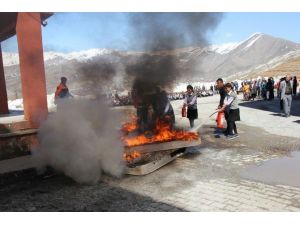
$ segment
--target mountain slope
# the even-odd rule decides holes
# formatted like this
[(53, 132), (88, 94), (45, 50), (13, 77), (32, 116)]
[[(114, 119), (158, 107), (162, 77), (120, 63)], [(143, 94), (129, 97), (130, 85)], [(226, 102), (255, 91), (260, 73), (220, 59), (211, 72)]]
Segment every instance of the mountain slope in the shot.
[[(298, 70), (291, 60), (296, 60), (300, 55), (300, 44), (295, 43), (287, 40), (260, 33), (255, 33), (245, 40), (239, 43), (230, 43), (219, 45), (208, 46), (204, 48), (194, 47), (178, 49), (171, 51), (163, 51), (150, 54), (158, 59), (166, 55), (173, 56), (177, 66), (179, 75), (181, 74), (182, 81), (192, 80), (203, 81), (212, 81), (219, 77), (235, 79), (263, 74), (283, 73), (286, 71)], [(61, 76), (66, 76), (69, 81), (69, 85), (71, 90), (80, 92), (84, 89), (90, 88), (91, 83), (103, 82), (94, 78), (100, 74), (105, 74), (105, 76), (115, 76), (113, 89), (130, 86), (130, 80), (123, 80), (126, 66), (134, 63), (144, 52), (123, 52), (114, 50), (100, 49), (91, 49), (86, 51), (66, 53), (52, 52), (45, 52), (44, 55), (46, 74), (47, 90), (49, 94), (53, 92)], [(18, 54), (14, 53), (3, 53), (8, 93), (10, 99), (20, 97), (21, 91), (18, 61)], [(282, 65), (287, 62), (286, 66)]]
[(250, 38), (234, 47), (232, 50), (225, 54), (220, 54), (214, 51), (206, 51), (202, 53), (201, 57), (193, 57), (190, 66), (196, 65), (196, 70), (199, 74), (203, 74), (207, 78), (210, 76), (214, 77), (219, 76), (227, 77), (236, 73), (247, 71), (260, 65), (267, 63), (271, 60), (275, 58), (300, 49), (300, 45), (283, 39), (271, 37), (271, 36), (263, 34), (253, 34)]

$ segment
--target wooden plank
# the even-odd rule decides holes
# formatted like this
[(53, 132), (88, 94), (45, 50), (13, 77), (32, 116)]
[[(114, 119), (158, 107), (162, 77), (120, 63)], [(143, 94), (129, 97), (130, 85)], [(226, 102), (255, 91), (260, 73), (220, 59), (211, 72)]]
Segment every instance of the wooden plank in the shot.
[(137, 176), (142, 175), (146, 175), (153, 172), (158, 169), (169, 163), (185, 153), (181, 152), (180, 153), (173, 156), (170, 155), (172, 154), (166, 154), (165, 156), (158, 160), (150, 162), (146, 164), (138, 166), (132, 168), (128, 167), (127, 168), (125, 173), (131, 175), (135, 175)]
[(199, 138), (198, 140), (188, 141), (172, 141), (168, 142), (156, 143), (144, 145), (135, 146), (131, 147), (125, 147), (125, 153), (131, 154), (129, 153), (136, 151), (140, 153), (145, 153), (159, 151), (163, 151), (172, 149), (176, 149), (188, 147), (197, 146), (201, 144), (201, 139)]

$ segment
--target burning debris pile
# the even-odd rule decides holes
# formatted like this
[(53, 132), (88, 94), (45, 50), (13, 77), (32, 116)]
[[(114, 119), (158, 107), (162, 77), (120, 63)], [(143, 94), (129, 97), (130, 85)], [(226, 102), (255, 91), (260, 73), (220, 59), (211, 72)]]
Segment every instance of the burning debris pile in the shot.
[(153, 130), (154, 131), (147, 131), (141, 134), (134, 136), (130, 135), (133, 133), (137, 133), (138, 127), (136, 120), (132, 122), (123, 124), (122, 131), (124, 132), (124, 136), (122, 138), (123, 141), (125, 146), (129, 147), (148, 144), (156, 143), (160, 142), (177, 141), (189, 141), (196, 140), (200, 139), (198, 133), (194, 132), (189, 132), (185, 131), (182, 129), (176, 129), (171, 127), (169, 123), (167, 123), (164, 121), (157, 119), (156, 124)]
[(202, 142), (197, 132), (189, 132), (176, 128), (166, 121), (158, 119), (155, 120), (155, 125), (152, 129), (148, 129), (142, 132), (141, 129), (138, 118), (134, 117), (132, 121), (127, 123), (124, 123), (121, 130), (122, 132), (122, 139), (124, 146), (124, 151), (123, 158), (127, 165), (127, 173), (134, 175), (142, 175), (150, 173), (180, 156), (185, 152), (186, 147), (198, 145)]

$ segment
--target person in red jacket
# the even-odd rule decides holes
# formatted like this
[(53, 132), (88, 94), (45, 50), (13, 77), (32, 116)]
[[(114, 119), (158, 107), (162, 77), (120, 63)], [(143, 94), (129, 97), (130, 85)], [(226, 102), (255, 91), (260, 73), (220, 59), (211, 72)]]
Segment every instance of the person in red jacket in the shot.
[(61, 83), (57, 86), (55, 94), (55, 104), (57, 104), (57, 100), (60, 99), (72, 97), (72, 96), (69, 92), (69, 90), (66, 84), (67, 80), (67, 78), (65, 77), (61, 77)]

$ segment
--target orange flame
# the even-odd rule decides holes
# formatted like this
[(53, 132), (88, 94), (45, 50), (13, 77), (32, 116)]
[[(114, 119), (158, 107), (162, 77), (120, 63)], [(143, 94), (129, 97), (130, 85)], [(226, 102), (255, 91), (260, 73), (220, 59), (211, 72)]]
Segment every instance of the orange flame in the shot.
[[(148, 144), (158, 142), (163, 142), (179, 140), (184, 141), (189, 141), (196, 140), (200, 139), (198, 133), (194, 132), (187, 132), (183, 130), (172, 130), (169, 124), (169, 123), (163, 121), (157, 120), (156, 122), (156, 126), (151, 137), (148, 134), (148, 138), (145, 134), (140, 134), (134, 137), (129, 137), (125, 136), (124, 135), (122, 139), (125, 145), (126, 146), (130, 147), (140, 145)], [(127, 123), (123, 125), (122, 130), (127, 133), (128, 133), (138, 128), (136, 121), (128, 123)]]
[(138, 128), (137, 123), (137, 118), (133, 116), (130, 117), (132, 117), (132, 121), (127, 123), (124, 123), (122, 126), (122, 131), (128, 133), (133, 131), (137, 129)]
[(137, 158), (141, 157), (141, 153), (137, 152), (138, 151), (134, 151), (130, 153), (124, 153), (123, 155), (123, 159), (128, 162), (130, 162)]

